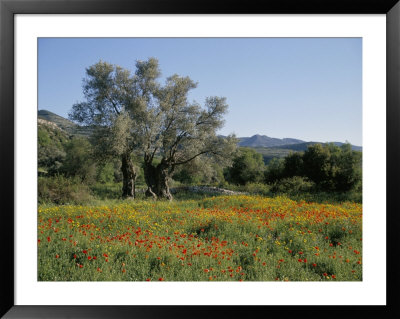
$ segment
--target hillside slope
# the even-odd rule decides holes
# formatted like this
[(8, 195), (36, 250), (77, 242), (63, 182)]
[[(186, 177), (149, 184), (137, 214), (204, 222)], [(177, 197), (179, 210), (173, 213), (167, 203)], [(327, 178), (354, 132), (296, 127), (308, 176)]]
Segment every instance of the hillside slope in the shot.
[(80, 126), (65, 118), (47, 110), (39, 110), (38, 113), (38, 119), (40, 119), (56, 124), (58, 127), (66, 132), (71, 135), (85, 136), (87, 137), (91, 135), (93, 130), (91, 127), (84, 126)]

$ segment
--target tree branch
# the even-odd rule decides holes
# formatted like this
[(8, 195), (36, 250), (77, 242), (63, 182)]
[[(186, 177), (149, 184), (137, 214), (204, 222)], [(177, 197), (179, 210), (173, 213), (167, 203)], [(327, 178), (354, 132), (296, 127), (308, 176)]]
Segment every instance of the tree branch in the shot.
[(184, 160), (180, 162), (176, 162), (174, 163), (175, 167), (177, 165), (181, 165), (189, 162), (195, 158), (203, 154), (210, 153), (215, 154), (217, 153), (211, 150), (206, 150), (204, 151), (203, 151), (195, 155), (188, 159)]

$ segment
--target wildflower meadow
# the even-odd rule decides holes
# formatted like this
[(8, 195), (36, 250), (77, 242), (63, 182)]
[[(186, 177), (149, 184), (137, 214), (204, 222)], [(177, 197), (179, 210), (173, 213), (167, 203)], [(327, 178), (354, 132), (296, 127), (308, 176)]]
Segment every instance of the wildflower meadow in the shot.
[(232, 196), (217, 196), (194, 200), (154, 201), (137, 200), (112, 202), (106, 206), (68, 206), (40, 205), (38, 209), (38, 281), (362, 281), (362, 204), (347, 202), (339, 204), (325, 204), (291, 200), (285, 197), (272, 198), (258, 196), (236, 195)]

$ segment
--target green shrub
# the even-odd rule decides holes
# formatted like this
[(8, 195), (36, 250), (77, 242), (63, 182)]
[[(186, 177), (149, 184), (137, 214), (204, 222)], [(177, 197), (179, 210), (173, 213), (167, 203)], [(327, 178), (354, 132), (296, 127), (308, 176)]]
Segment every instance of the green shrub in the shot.
[(262, 155), (253, 149), (249, 148), (239, 148), (233, 160), (232, 166), (227, 168), (226, 175), (226, 180), (231, 183), (241, 185), (245, 185), (249, 183), (257, 183), (263, 180), (264, 171), (265, 167)]
[(271, 188), (271, 191), (275, 193), (287, 193), (289, 194), (304, 193), (312, 191), (315, 185), (312, 181), (308, 180), (306, 177), (296, 176), (292, 176), (294, 177), (285, 178), (274, 183)]
[(97, 173), (96, 180), (101, 183), (103, 184), (108, 183), (112, 183), (114, 180), (114, 167), (112, 163), (105, 163), (101, 165), (98, 165), (97, 169)]
[(271, 187), (270, 186), (270, 185), (261, 183), (250, 183), (246, 185), (243, 187), (243, 191), (251, 194), (268, 195), (270, 194)]
[(122, 183), (109, 182), (107, 183), (95, 183), (90, 185), (90, 189), (92, 193), (95, 198), (103, 200), (108, 199), (119, 199), (121, 198), (122, 190)]
[(96, 165), (92, 157), (92, 152), (91, 145), (87, 139), (79, 137), (74, 137), (65, 145), (66, 155), (62, 166), (61, 171), (65, 176), (72, 177), (79, 177), (82, 182), (89, 183), (93, 183), (96, 178)]
[(266, 168), (264, 174), (264, 179), (266, 183), (273, 183), (283, 178), (284, 177), (285, 161), (284, 159), (280, 158), (273, 158), (269, 163)]
[(351, 145), (347, 143), (339, 147), (333, 144), (316, 144), (308, 147), (302, 157), (303, 169), (303, 175), (306, 176), (315, 183), (319, 190), (324, 191), (347, 192), (356, 188), (362, 181), (362, 173), (361, 169), (362, 165), (362, 152), (352, 151)]
[(52, 177), (38, 177), (38, 202), (41, 203), (69, 204), (81, 204), (93, 199), (91, 194), (88, 185), (82, 184), (79, 178), (67, 178), (61, 175), (57, 175)]

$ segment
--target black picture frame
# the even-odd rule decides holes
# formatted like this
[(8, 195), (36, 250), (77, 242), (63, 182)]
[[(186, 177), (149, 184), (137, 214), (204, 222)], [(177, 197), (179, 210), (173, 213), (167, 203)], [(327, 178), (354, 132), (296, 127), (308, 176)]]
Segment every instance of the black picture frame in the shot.
[[(188, 317), (193, 318), (239, 316), (246, 317), (258, 314), (264, 316), (278, 316), (289, 315), (299, 317), (320, 315), (325, 317), (350, 318), (370, 315), (383, 318), (400, 317), (398, 304), (397, 291), (399, 282), (395, 262), (399, 240), (395, 229), (398, 224), (397, 199), (399, 194), (397, 183), (400, 179), (398, 165), (400, 158), (399, 148), (400, 126), (400, 7), (399, 0), (285, 0), (233, 2), (214, 1), (158, 0), (58, 0), (43, 1), (37, 0), (0, 0), (0, 47), (0, 185), (2, 238), (1, 253), (1, 303), (0, 314), (6, 318), (145, 318)], [(385, 14), (387, 23), (387, 70), (386, 142), (387, 210), (386, 214), (387, 222), (387, 279), (387, 306), (218, 306), (17, 306), (14, 302), (14, 239), (14, 172), (14, 49), (14, 14), (128, 14), (311, 14)]]

